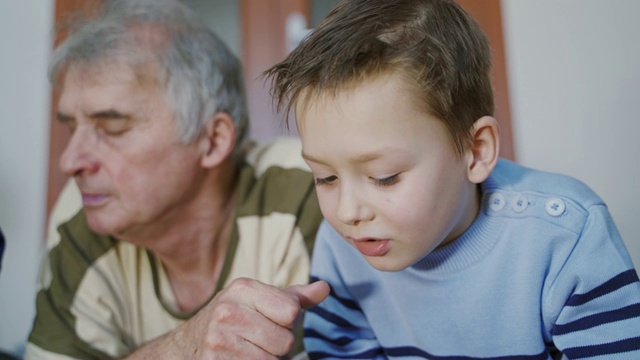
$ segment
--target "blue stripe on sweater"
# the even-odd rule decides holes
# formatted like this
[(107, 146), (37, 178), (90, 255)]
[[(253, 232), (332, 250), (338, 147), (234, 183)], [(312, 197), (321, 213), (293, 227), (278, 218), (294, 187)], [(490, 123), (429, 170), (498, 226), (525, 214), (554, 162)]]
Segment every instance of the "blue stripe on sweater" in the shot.
[(314, 314), (322, 318), (327, 321), (344, 328), (358, 328), (345, 319), (330, 312), (320, 307), (316, 307), (312, 307), (306, 310), (306, 311)]
[(304, 338), (310, 338), (319, 339), (325, 342), (331, 343), (331, 344), (343, 347), (344, 346), (349, 344), (355, 340), (349, 337), (345, 336), (340, 337), (336, 338), (331, 338), (310, 328), (304, 328)]
[(566, 356), (572, 359), (577, 359), (605, 355), (617, 354), (636, 350), (640, 350), (640, 337), (637, 337), (605, 344), (595, 345), (565, 349), (563, 352)]
[(615, 310), (596, 314), (588, 316), (566, 324), (557, 324), (553, 326), (552, 333), (555, 336), (583, 330), (598, 326), (603, 324), (640, 317), (640, 303), (638, 303)]
[(378, 355), (385, 355), (390, 358), (397, 357), (406, 357), (410, 356), (419, 357), (432, 360), (548, 360), (549, 354), (546, 350), (539, 354), (531, 355), (509, 355), (494, 357), (475, 357), (451, 355), (452, 356), (437, 356), (414, 347), (395, 347), (384, 349), (384, 352), (380, 349), (373, 349), (357, 354), (343, 354), (337, 355), (326, 352), (308, 352), (309, 359), (324, 359), (328, 358), (341, 359), (370, 359)]
[(639, 281), (638, 275), (634, 269), (630, 269), (617, 275), (601, 285), (584, 294), (576, 294), (570, 297), (566, 305), (569, 306), (580, 306), (592, 300), (617, 290), (632, 283)]
[(349, 354), (337, 355), (325, 352), (316, 351), (314, 352), (308, 352), (308, 357), (313, 360), (318, 359), (324, 359), (328, 358), (339, 359), (372, 359), (383, 354), (382, 349), (371, 349), (373, 350), (368, 350), (364, 352), (356, 354)]
[[(352, 310), (361, 311), (360, 307), (356, 301), (338, 296), (330, 285), (330, 296), (334, 298), (342, 305), (347, 308)], [(311, 278), (311, 282), (322, 280), (323, 279), (317, 278), (319, 277), (312, 276)]]
[(413, 347), (396, 347), (394, 348), (389, 348), (385, 349), (385, 353), (390, 357), (417, 356), (433, 360), (480, 360), (478, 359), (487, 360), (547, 360), (549, 355), (546, 350), (539, 354), (533, 355), (511, 355), (495, 357), (481, 357), (457, 356), (453, 355), (449, 356), (437, 356), (426, 352), (420, 349)]

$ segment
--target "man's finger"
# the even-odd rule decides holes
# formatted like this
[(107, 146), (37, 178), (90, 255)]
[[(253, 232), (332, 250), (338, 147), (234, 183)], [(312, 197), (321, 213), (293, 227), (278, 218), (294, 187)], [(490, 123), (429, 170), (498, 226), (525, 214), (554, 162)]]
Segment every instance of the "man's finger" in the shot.
[(329, 294), (330, 290), (329, 285), (324, 281), (319, 281), (306, 285), (296, 285), (288, 287), (286, 290), (288, 292), (295, 295), (298, 299), (300, 303), (301, 308), (304, 309), (318, 304), (324, 300)]

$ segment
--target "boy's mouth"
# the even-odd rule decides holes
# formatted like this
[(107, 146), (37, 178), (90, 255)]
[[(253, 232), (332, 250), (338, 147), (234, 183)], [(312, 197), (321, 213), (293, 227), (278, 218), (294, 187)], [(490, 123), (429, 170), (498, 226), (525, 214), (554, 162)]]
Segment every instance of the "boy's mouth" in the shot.
[(389, 251), (390, 247), (390, 240), (384, 240), (368, 238), (356, 239), (351, 238), (351, 240), (359, 252), (366, 256), (376, 257), (383, 256)]

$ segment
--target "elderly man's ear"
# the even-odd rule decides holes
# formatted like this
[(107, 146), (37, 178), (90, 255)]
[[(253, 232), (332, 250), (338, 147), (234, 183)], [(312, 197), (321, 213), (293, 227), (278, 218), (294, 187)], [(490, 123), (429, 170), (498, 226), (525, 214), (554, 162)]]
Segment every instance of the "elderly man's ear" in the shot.
[(214, 167), (225, 161), (230, 155), (234, 148), (235, 140), (235, 126), (232, 119), (229, 114), (222, 112), (217, 112), (210, 118), (205, 127), (205, 132), (199, 140), (199, 146), (202, 152), (201, 166), (208, 168)]

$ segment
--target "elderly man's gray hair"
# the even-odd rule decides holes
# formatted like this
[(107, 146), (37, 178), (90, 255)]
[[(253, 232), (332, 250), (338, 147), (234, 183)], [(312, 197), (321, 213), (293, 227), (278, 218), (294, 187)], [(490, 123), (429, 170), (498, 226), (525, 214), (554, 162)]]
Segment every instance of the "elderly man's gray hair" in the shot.
[(248, 136), (249, 124), (245, 90), (240, 62), (230, 50), (203, 22), (191, 9), (176, 0), (108, 0), (95, 17), (74, 27), (66, 41), (56, 49), (50, 62), (49, 77), (54, 84), (70, 65), (81, 65), (88, 73), (97, 66), (116, 62), (128, 65), (139, 75), (148, 75), (150, 68), (159, 84), (164, 88), (167, 100), (175, 114), (182, 141), (187, 142), (193, 141), (203, 131), (207, 120), (216, 112), (226, 112), (231, 116), (236, 127), (236, 139), (235, 156), (240, 151)]

